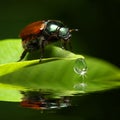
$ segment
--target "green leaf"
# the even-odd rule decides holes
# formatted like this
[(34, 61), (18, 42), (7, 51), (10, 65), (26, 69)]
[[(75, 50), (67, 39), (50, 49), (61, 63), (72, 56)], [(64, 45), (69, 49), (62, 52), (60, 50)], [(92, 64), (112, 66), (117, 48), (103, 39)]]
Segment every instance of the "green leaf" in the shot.
[[(87, 93), (109, 89), (111, 89), (120, 86), (120, 72), (119, 68), (118, 68), (111, 64), (102, 60), (91, 57), (86, 56), (85, 59), (84, 58), (83, 56), (75, 54), (57, 47), (51, 46), (46, 47), (46, 56), (50, 55), (48, 56), (51, 58), (47, 58), (43, 59), (41, 63), (39, 63), (39, 59), (35, 60), (16, 62), (21, 54), (23, 50), (19, 40), (13, 40), (4, 40), (0, 42), (0, 47), (2, 44), (2, 48), (0, 51), (0, 55), (2, 56), (0, 59), (1, 63), (0, 68), (0, 100), (5, 101), (20, 101), (21, 99), (21, 95), (20, 91), (25, 90), (50, 90), (52, 91), (59, 96), (65, 95), (69, 96), (78, 93)], [(74, 71), (74, 67), (76, 67), (76, 61), (80, 60), (85, 60), (86, 60), (87, 68), (86, 67), (86, 66), (81, 66), (85, 65), (79, 61), (80, 62), (80, 66), (78, 64), (78, 67), (85, 67), (88, 71), (86, 76), (85, 77)], [(39, 58), (39, 53), (37, 53), (33, 52), (26, 57), (26, 60), (29, 59), (34, 59), (34, 56)], [(81, 69), (83, 68), (78, 68)]]
[(120, 69), (113, 65), (107, 62), (100, 59), (98, 59), (91, 57), (86, 57), (86, 61), (88, 65), (88, 70), (89, 68), (87, 76), (88, 77), (84, 80), (86, 81), (88, 85), (86, 91), (91, 91), (89, 92), (96, 91), (101, 91), (103, 90), (115, 88), (120, 86)]
[(11, 62), (15, 62), (19, 60), (20, 54), (21, 54), (23, 50), (22, 47), (21, 40), (15, 39), (9, 39), (5, 40), (1, 40), (0, 43), (0, 64), (8, 63)]

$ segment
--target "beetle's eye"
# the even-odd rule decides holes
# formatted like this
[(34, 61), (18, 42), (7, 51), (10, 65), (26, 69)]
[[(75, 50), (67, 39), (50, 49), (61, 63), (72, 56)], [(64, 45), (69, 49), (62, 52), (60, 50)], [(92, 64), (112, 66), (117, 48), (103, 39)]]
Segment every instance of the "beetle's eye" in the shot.
[(69, 29), (67, 28), (61, 27), (63, 28), (60, 28), (59, 32), (59, 36), (66, 36), (69, 31)]
[(50, 24), (52, 25), (48, 26), (48, 30), (51, 32), (55, 32), (57, 30), (58, 26), (54, 24)]

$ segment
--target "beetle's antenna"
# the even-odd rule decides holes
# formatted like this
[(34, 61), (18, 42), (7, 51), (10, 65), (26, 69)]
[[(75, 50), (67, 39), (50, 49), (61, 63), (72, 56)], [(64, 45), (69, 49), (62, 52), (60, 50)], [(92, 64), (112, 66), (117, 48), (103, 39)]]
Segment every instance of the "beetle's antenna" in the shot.
[(70, 29), (69, 32), (78, 31), (80, 30), (78, 29)]

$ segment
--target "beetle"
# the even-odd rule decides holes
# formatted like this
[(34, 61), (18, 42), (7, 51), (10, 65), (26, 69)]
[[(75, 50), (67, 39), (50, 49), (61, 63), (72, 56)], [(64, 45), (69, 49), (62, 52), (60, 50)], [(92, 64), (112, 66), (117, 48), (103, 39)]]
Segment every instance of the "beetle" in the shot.
[(57, 20), (43, 20), (41, 21), (37, 21), (30, 24), (25, 27), (20, 33), (20, 35), (19, 35), (22, 40), (22, 45), (24, 49), (24, 50), (20, 57), (19, 61), (20, 61), (25, 57), (28, 52), (31, 52), (37, 50), (41, 50), (40, 62), (44, 54), (44, 49), (46, 45), (51, 43), (56, 42), (60, 40), (61, 42), (62, 48), (67, 49), (67, 44), (69, 44), (70, 49), (72, 49), (71, 42), (70, 44), (71, 32), (74, 31), (78, 31), (78, 29), (70, 29), (64, 25), (61, 21)]

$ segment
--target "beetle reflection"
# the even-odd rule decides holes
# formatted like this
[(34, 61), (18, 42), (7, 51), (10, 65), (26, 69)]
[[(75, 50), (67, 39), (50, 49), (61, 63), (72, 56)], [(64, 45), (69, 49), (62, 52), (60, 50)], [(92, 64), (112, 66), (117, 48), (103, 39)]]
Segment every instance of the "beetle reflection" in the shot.
[(23, 97), (21, 102), (20, 103), (21, 106), (27, 108), (35, 109), (37, 110), (52, 109), (57, 109), (70, 106), (71, 105), (70, 103), (70, 99), (69, 101), (68, 97), (66, 97), (54, 98), (50, 96), (50, 93), (46, 93), (39, 91), (29, 91), (23, 92), (22, 90), (21, 94), (23, 94)]

